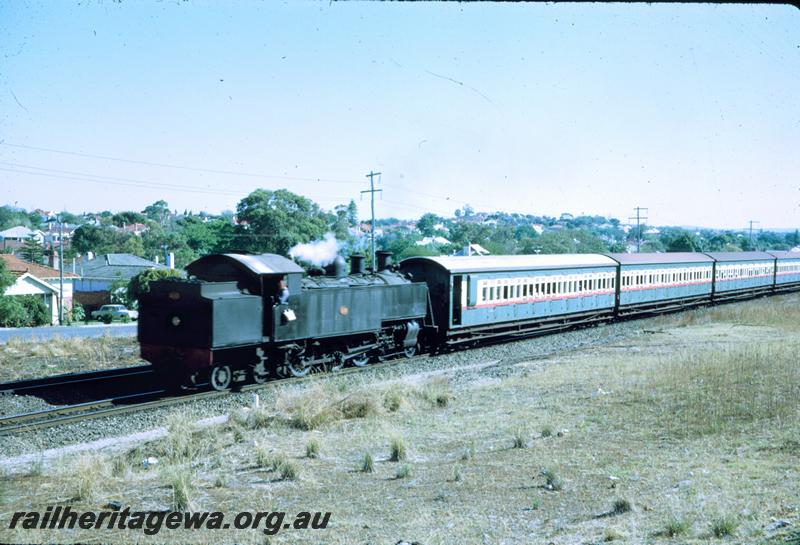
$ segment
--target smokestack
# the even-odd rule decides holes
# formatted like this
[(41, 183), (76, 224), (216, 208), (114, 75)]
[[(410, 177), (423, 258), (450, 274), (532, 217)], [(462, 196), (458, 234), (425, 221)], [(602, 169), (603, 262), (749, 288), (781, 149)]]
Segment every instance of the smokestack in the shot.
[(351, 266), (351, 275), (361, 275), (365, 274), (365, 256), (361, 254), (351, 254), (350, 258)]
[(167, 260), (166, 264), (169, 269), (174, 269), (174, 254), (175, 253), (171, 252), (167, 255)]
[(382, 271), (390, 269), (392, 265), (392, 252), (390, 251), (383, 250), (376, 252), (377, 270)]
[(346, 264), (344, 259), (340, 256), (336, 256), (333, 262), (325, 267), (326, 273), (328, 276), (332, 276), (337, 278), (341, 278), (346, 276)]

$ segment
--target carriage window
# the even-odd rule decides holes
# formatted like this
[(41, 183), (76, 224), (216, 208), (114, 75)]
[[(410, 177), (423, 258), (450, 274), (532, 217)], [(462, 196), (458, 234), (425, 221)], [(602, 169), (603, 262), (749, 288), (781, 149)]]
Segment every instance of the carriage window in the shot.
[(482, 289), (482, 301), (486, 301), (487, 299), (487, 289), (488, 288), (484, 287)]

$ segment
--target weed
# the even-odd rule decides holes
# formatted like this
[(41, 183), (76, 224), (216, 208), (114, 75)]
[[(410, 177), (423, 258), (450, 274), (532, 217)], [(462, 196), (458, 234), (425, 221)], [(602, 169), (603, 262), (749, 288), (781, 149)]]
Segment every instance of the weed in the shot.
[(396, 475), (395, 474), (396, 479), (403, 479), (411, 476), (411, 466), (408, 464), (404, 464), (397, 468)]
[(295, 463), (286, 459), (277, 469), (279, 473), (282, 480), (294, 480), (298, 478), (299, 474), (299, 466)]
[(193, 510), (193, 500), (195, 487), (193, 482), (194, 476), (190, 468), (185, 465), (180, 466), (171, 466), (165, 472), (165, 479), (172, 492), (171, 507), (171, 511), (182, 512)]
[(603, 539), (604, 542), (610, 542), (619, 540), (625, 537), (617, 531), (612, 528), (608, 528), (604, 530)]
[(553, 434), (553, 430), (551, 426), (548, 425), (544, 425), (540, 431), (540, 436), (543, 438), (547, 438), (552, 436)]
[(663, 529), (662, 534), (668, 537), (676, 537), (681, 536), (687, 533), (690, 526), (688, 522), (684, 519), (679, 518), (675, 516), (671, 516), (666, 522)]
[(366, 452), (363, 457), (361, 471), (365, 473), (370, 473), (374, 472), (374, 463), (373, 458), (369, 452)]
[(522, 449), (528, 446), (526, 437), (527, 433), (525, 429), (521, 427), (514, 429), (513, 440), (513, 448), (518, 449)]
[(738, 526), (738, 522), (734, 517), (728, 516), (720, 516), (713, 519), (711, 523), (711, 531), (714, 536), (718, 538), (729, 536), (733, 536)]
[(98, 482), (105, 470), (102, 458), (92, 455), (83, 455), (74, 462), (71, 471), (74, 481), (74, 489), (75, 487), (74, 499), (82, 501), (91, 500), (96, 494)]
[(184, 413), (174, 412), (168, 416), (166, 424), (167, 432), (164, 448), (164, 453), (167, 458), (174, 462), (182, 462), (192, 459), (198, 454), (199, 448), (199, 439), (196, 435), (196, 425), (192, 418)]
[(449, 382), (443, 378), (437, 378), (426, 383), (419, 392), (419, 396), (431, 404), (438, 407), (447, 407), (453, 398)]
[(401, 408), (405, 398), (405, 389), (401, 384), (395, 383), (383, 392), (383, 407), (390, 412), (396, 412)]
[(474, 458), (476, 453), (475, 441), (471, 441), (462, 453), (461, 458), (462, 461), (468, 461)]
[(540, 475), (545, 478), (545, 488), (552, 491), (559, 491), (563, 489), (563, 482), (556, 472), (553, 469), (548, 468), (541, 470)]
[(405, 442), (403, 438), (399, 436), (395, 436), (391, 438), (390, 445), (390, 461), (396, 462), (404, 460), (407, 458), (407, 447)]
[(452, 469), (451, 481), (455, 482), (459, 482), (463, 480), (462, 472), (460, 466), (456, 465), (454, 465)]
[(632, 510), (632, 506), (631, 502), (626, 499), (617, 499), (613, 502), (611, 513), (617, 515), (627, 513)]
[(306, 444), (306, 457), (314, 459), (319, 458), (320, 448), (320, 444), (318, 440), (313, 438)]

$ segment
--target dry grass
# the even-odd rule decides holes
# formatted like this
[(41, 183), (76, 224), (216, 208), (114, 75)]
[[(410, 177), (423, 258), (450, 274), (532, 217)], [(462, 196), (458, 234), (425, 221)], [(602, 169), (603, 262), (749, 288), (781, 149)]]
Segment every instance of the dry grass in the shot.
[(4, 382), (67, 373), (131, 366), (146, 363), (139, 359), (139, 349), (135, 338), (118, 338), (105, 335), (97, 338), (57, 338), (45, 341), (39, 341), (12, 339), (0, 346), (0, 382)]
[(796, 357), (800, 352), (800, 343), (788, 342), (777, 344), (759, 344), (678, 352), (661, 362), (659, 373), (648, 376), (641, 384), (636, 396), (639, 403), (657, 415), (660, 425), (674, 435), (698, 435), (741, 430), (745, 426), (761, 421), (773, 421), (779, 424), (797, 421), (800, 404), (800, 366)]
[(196, 486), (194, 482), (195, 476), (191, 468), (185, 465), (179, 466), (168, 466), (163, 471), (163, 478), (170, 490), (171, 496), (170, 507), (172, 511), (182, 512), (196, 509), (195, 502)]
[(83, 455), (75, 460), (70, 469), (73, 491), (73, 499), (80, 501), (90, 501), (94, 499), (97, 493), (102, 480), (107, 472), (107, 465), (105, 460), (99, 456), (93, 455)]
[[(271, 543), (395, 543), (400, 539), (435, 545), (455, 543), (634, 543), (712, 545), (728, 542), (778, 545), (765, 528), (776, 519), (787, 519), (793, 532), (800, 524), (797, 500), (799, 421), (791, 409), (798, 377), (790, 362), (800, 336), (782, 327), (753, 323), (754, 327), (710, 322), (686, 327), (665, 326), (664, 333), (611, 340), (605, 345), (558, 355), (546, 360), (521, 361), (510, 344), (508, 359), (491, 368), (458, 369), (459, 379), (445, 386), (451, 392), (445, 407), (423, 391), (436, 366), (388, 381), (384, 378), (332, 381), (282, 389), (279, 400), (266, 402), (259, 425), (249, 410), (235, 413), (219, 433), (204, 429), (203, 440), (214, 447), (186, 448), (186, 422), (174, 421), (169, 437), (149, 445), (132, 459), (173, 450), (191, 471), (189, 502), (229, 513), (246, 510), (332, 511), (330, 529), (311, 532), (287, 530), (269, 538)], [(132, 508), (165, 509), (176, 489), (159, 474), (134, 466), (125, 477), (112, 477), (94, 490), (97, 504), (121, 493)], [(55, 476), (46, 468), (44, 475), (22, 475), (0, 483), (6, 492), (6, 511), (51, 505), (62, 497), (65, 476)], [(204, 543), (220, 539), (213, 531), (170, 535), (171, 542)], [(90, 530), (69, 537), (77, 541), (118, 542), (120, 538)], [(223, 539), (243, 543), (263, 543), (261, 532), (250, 530)], [(13, 534), (0, 527), (0, 541), (31, 542), (58, 541)], [(508, 448), (519, 425), (525, 425), (528, 449)], [(300, 458), (313, 439), (324, 447), (325, 456), (312, 460)], [(392, 450), (408, 452), (407, 441), (414, 451), (404, 462), (386, 463)], [(291, 423), (297, 412), (317, 430), (308, 434)], [(403, 449), (386, 444), (392, 436), (402, 437)], [(716, 513), (735, 514), (731, 525), (724, 522)], [(770, 311), (755, 314), (770, 320)]]

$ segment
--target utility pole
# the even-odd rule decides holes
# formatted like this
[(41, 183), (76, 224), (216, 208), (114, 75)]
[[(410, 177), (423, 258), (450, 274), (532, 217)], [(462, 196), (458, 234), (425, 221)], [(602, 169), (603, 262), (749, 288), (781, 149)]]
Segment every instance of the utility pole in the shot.
[(749, 220), (749, 243), (751, 251), (753, 248), (753, 225), (758, 223), (759, 225), (760, 221)]
[(371, 205), (371, 264), (373, 272), (377, 271), (376, 266), (375, 235), (375, 223), (374, 200), (374, 194), (377, 192), (382, 192), (382, 189), (374, 189), (374, 177), (379, 176), (379, 184), (381, 172), (370, 172), (367, 176), (370, 180), (370, 190), (361, 191), (362, 197), (364, 193), (370, 193)]
[(59, 228), (59, 291), (60, 289), (59, 298), (59, 325), (63, 325), (64, 321), (63, 308), (63, 299), (64, 295), (63, 280), (63, 250), (64, 252), (63, 243), (63, 219), (58, 216)]
[(640, 224), (642, 220), (648, 220), (647, 216), (642, 216), (641, 213), (643, 211), (648, 211), (648, 208), (637, 207), (634, 208), (636, 213), (636, 217), (630, 217), (627, 219), (631, 220), (635, 219), (637, 228), (636, 231), (636, 252), (639, 253), (641, 244), (641, 229)]

